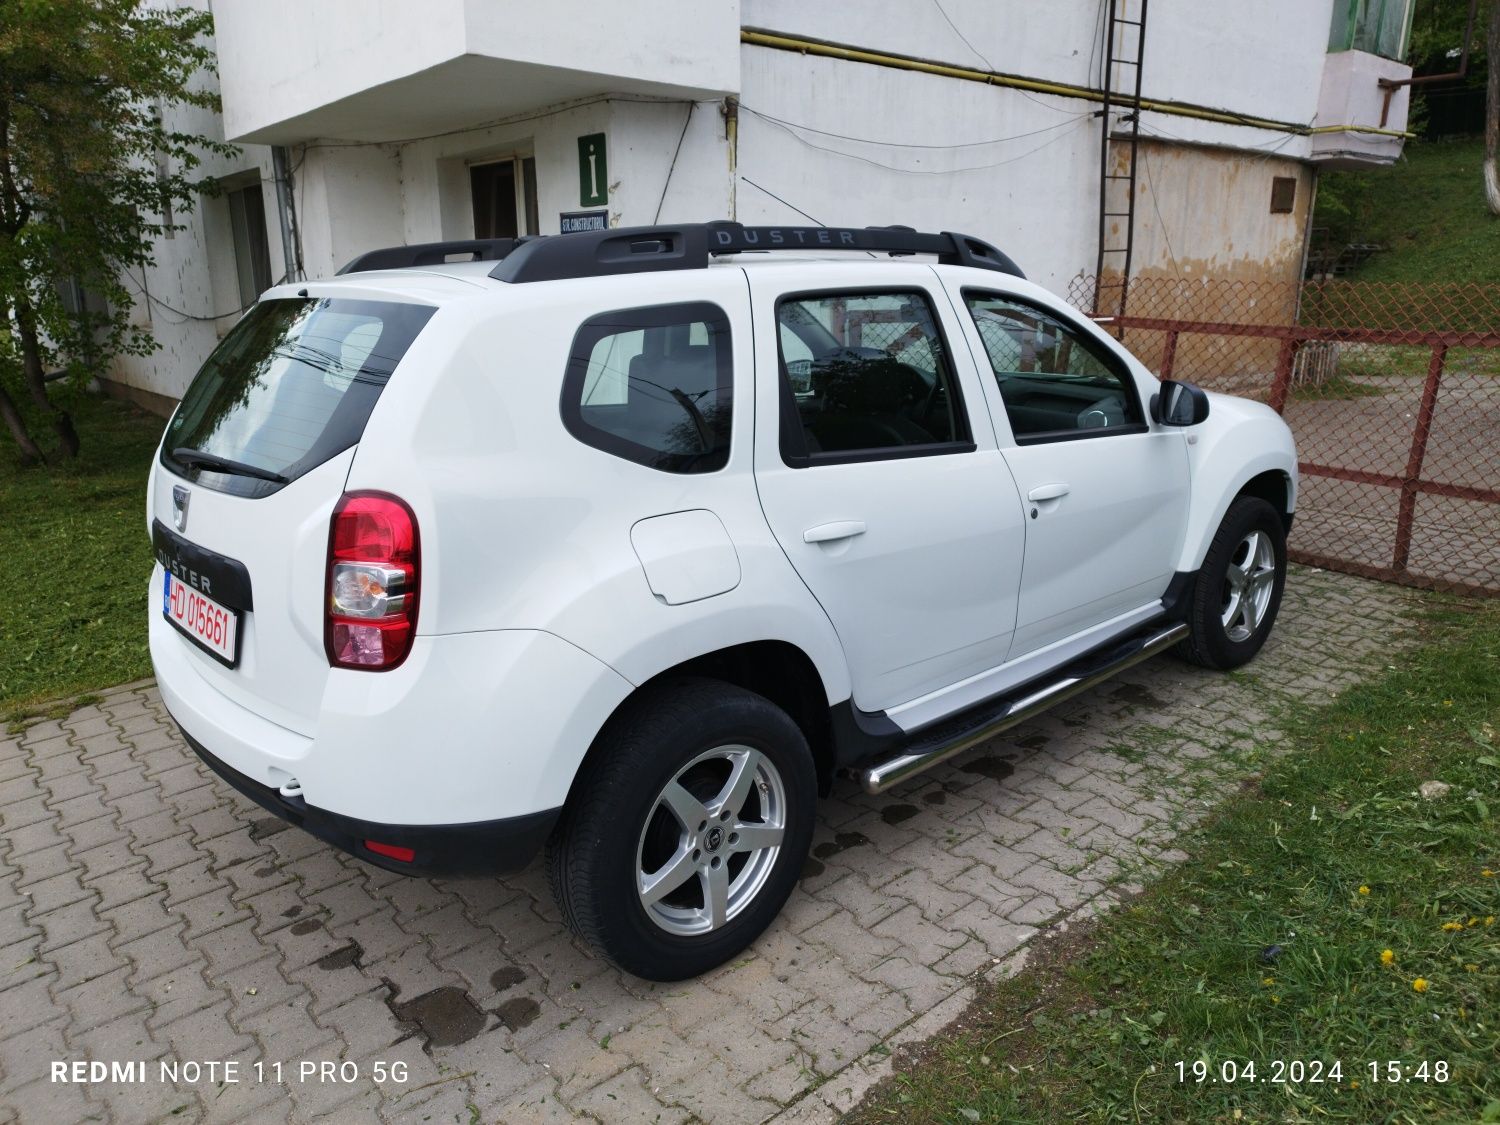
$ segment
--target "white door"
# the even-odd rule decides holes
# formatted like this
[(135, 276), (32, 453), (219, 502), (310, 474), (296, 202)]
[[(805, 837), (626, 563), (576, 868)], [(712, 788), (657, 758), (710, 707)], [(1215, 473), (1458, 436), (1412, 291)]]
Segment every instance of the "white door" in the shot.
[(948, 342), (963, 348), (953, 314), (928, 268), (893, 264), (872, 287), (868, 265), (801, 266), (788, 269), (770, 265), (749, 269), (757, 359), (756, 474), (763, 509), (774, 534), (799, 575), (829, 615), (848, 661), (857, 706), (879, 711), (917, 698), (1002, 662), (1013, 634), (1024, 534), (1015, 485), (999, 452), (972, 362), (954, 363)]
[(1039, 299), (949, 284), (950, 295), (965, 319), (965, 331), (978, 363), (993, 374), (985, 384), (1000, 444), (1015, 479), (1026, 522), (1026, 548), (1012, 660), (1094, 628), (1104, 633), (1132, 626), (1152, 611), (1171, 580), (1187, 520), (1189, 468), (1183, 432), (1149, 422), (1143, 399), (1151, 390), (1150, 375), (1138, 376), (1111, 340), (1064, 309)]

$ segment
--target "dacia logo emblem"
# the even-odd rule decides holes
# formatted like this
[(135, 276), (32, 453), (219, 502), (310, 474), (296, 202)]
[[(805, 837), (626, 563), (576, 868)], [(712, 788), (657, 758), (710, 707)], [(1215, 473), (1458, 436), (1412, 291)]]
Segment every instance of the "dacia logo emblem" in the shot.
[(191, 497), (190, 491), (185, 487), (178, 485), (174, 485), (172, 491), (174, 525), (179, 532), (185, 531), (187, 525), (189, 504)]

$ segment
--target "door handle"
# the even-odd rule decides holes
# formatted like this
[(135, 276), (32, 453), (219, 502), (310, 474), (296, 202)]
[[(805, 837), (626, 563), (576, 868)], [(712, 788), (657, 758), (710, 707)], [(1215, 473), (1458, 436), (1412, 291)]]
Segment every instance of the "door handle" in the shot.
[(866, 524), (861, 521), (836, 521), (812, 527), (804, 531), (803, 540), (807, 543), (824, 543), (851, 538), (866, 533)]
[(1027, 495), (1029, 500), (1038, 502), (1057, 499), (1067, 495), (1070, 491), (1069, 485), (1062, 482), (1053, 482), (1040, 485), (1029, 491)]

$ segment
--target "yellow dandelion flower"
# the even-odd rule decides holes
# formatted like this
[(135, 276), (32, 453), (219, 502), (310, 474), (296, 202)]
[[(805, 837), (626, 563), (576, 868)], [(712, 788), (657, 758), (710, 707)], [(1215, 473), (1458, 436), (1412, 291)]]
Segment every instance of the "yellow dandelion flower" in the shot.
[(1280, 996), (1272, 995), (1270, 1000), (1275, 1004), (1279, 1004), (1281, 1001)]
[(1481, 872), (1481, 876), (1485, 878), (1492, 878), (1495, 876), (1495, 872), (1489, 868), (1484, 868)]
[(1263, 986), (1270, 987), (1275, 984), (1274, 978), (1270, 977), (1265, 977), (1262, 981)]
[(1466, 963), (1464, 967), (1467, 972), (1473, 973), (1478, 971), (1479, 965), (1475, 963)]
[(1386, 966), (1390, 966), (1394, 960), (1394, 952), (1390, 949), (1384, 949), (1380, 955), (1381, 963)]
[(1463, 923), (1455, 921), (1451, 921), (1443, 924), (1440, 928), (1444, 931), (1451, 932), (1461, 931), (1464, 927)]
[(1355, 1089), (1359, 1088), (1360, 1084), (1359, 1080), (1355, 1079), (1351, 1079), (1349, 1085), (1349, 1089)]
[(1467, 921), (1467, 926), (1471, 928), (1477, 926), (1479, 923), (1479, 919), (1476, 917), (1472, 917)]
[(1495, 921), (1495, 915), (1491, 915), (1486, 917), (1484, 921), (1484, 925), (1488, 927), (1493, 925)]
[(1454, 704), (1452, 699), (1445, 699), (1442, 704), (1446, 707), (1450, 707)]
[(1413, 989), (1419, 993), (1427, 991), (1430, 983), (1424, 978), (1419, 977), (1413, 980), (1412, 985)]
[(1361, 884), (1358, 889), (1358, 893), (1363, 896), (1367, 896), (1371, 893), (1368, 885)]

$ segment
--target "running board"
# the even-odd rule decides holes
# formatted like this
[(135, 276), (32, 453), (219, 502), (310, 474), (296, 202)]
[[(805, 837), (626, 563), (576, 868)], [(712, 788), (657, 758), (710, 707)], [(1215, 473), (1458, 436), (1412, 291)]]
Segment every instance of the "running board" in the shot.
[(998, 711), (990, 709), (970, 721), (939, 723), (930, 732), (917, 734), (901, 753), (880, 762), (853, 770), (867, 793), (878, 794), (914, 775), (955, 756), (1146, 659), (1170, 648), (1188, 635), (1188, 625), (1178, 624), (1133, 638), (1073, 664), (1057, 679), (1034, 687), (1024, 696), (1000, 703)]

